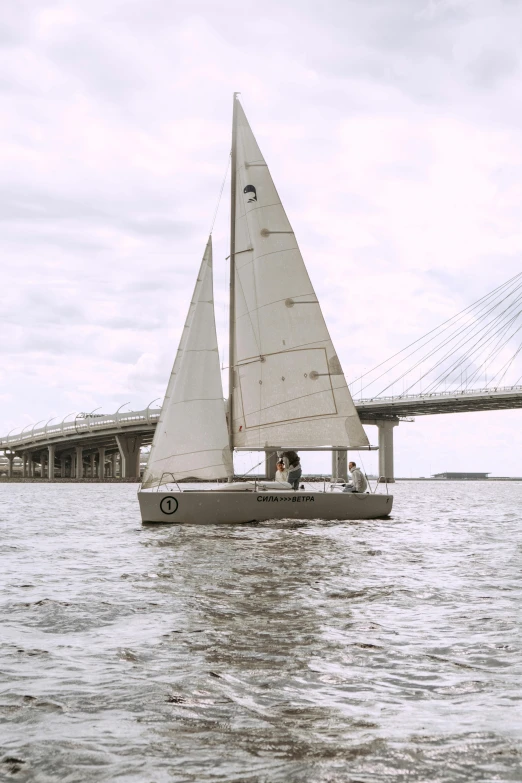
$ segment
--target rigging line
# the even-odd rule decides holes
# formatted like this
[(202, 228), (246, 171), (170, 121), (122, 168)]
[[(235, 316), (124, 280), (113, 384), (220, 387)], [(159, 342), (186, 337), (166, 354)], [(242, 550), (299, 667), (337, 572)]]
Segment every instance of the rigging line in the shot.
[[(257, 330), (256, 330), (251, 310), (247, 306), (247, 314), (252, 330), (253, 337), (258, 348), (259, 356), (262, 353), (258, 338), (261, 335), (259, 323), (259, 309), (257, 306), (255, 309), (257, 324)], [(245, 208), (244, 213), (241, 217), (245, 217), (245, 222), (248, 235), (249, 245), (254, 249), (254, 244), (252, 240), (252, 236), (248, 219), (248, 215)], [(248, 300), (245, 294), (240, 275), (236, 274), (236, 283), (238, 283), (246, 305)], [(258, 300), (255, 282), (255, 275), (253, 275), (254, 279), (254, 293), (256, 304)], [(235, 209), (236, 205), (232, 204), (230, 209)], [(238, 175), (242, 166), (240, 166), (237, 171)], [(243, 182), (240, 182), (240, 187), (243, 187)], [(236, 319), (235, 327), (237, 327), (237, 314)], [(237, 273), (237, 267), (235, 266), (236, 273)], [(236, 366), (237, 364), (237, 356), (236, 358)]]
[[(263, 458), (263, 459), (244, 473), (238, 476), (238, 478), (243, 478), (247, 476), (250, 472), (254, 470), (265, 462), (265, 458)], [(277, 452), (275, 451), (269, 453), (270, 455), (277, 454)], [(268, 453), (267, 454), (266, 456), (268, 456)], [(269, 479), (264, 479), (267, 480)]]
[[(326, 413), (306, 414), (302, 416), (298, 416), (285, 420), (279, 420), (272, 422), (261, 424), (246, 425), (245, 430), (253, 429), (257, 428), (262, 429), (268, 429), (284, 423), (292, 423), (297, 421), (301, 422), (306, 421), (315, 420), (319, 417), (331, 419), (341, 419), (345, 417), (335, 411), (331, 413)], [(297, 397), (293, 397), (285, 402), (297, 402), (318, 395), (324, 394), (324, 389), (309, 394), (301, 395)], [(284, 404), (279, 402), (272, 405), (267, 405), (262, 409), (254, 410), (249, 413), (250, 416), (271, 410)], [(238, 421), (237, 417), (234, 422)]]
[[(255, 342), (259, 351), (259, 356), (263, 353), (261, 341), (262, 341), (262, 332), (260, 322), (260, 310), (258, 292), (257, 277), (256, 273), (257, 269), (255, 254), (255, 245), (252, 234), (250, 223), (251, 219), (250, 215), (252, 210), (248, 210), (244, 207), (245, 226), (247, 230), (249, 246), (253, 248), (252, 269), (253, 293), (256, 306), (253, 311), (248, 306), (248, 318), (251, 324)], [(261, 363), (259, 372), (258, 397), (258, 410), (262, 411), (262, 404), (264, 393), (263, 383), (264, 377), (263, 366)], [(238, 177), (240, 181), (240, 189), (245, 185), (241, 169), (238, 172)], [(246, 304), (248, 301), (241, 281), (240, 280), (241, 290)], [(261, 446), (261, 428), (260, 426), (258, 431), (259, 439), (258, 445)], [(270, 172), (267, 167), (267, 172), (269, 180), (271, 180)], [(255, 322), (257, 328), (253, 327)]]
[[(490, 306), (490, 309), (481, 315), (478, 321), (476, 320), (467, 321), (465, 324), (458, 328), (447, 338), (430, 350), (430, 351), (425, 358), (428, 358), (434, 354), (440, 348), (448, 344), (452, 339), (468, 329), (471, 325), (480, 323), (480, 319), (486, 316), (516, 291), (522, 286), (521, 282), (517, 287), (510, 292), (500, 301), (491, 306), (491, 302), (486, 303), (486, 300), (495, 293), (498, 295), (498, 290), (495, 291), (483, 298), (484, 301), (480, 300), (469, 308), (470, 312), (463, 311), (442, 324), (441, 326), (448, 324), (438, 335), (436, 334), (422, 345), (412, 351), (391, 367), (385, 370), (377, 377), (367, 383), (363, 388), (364, 390), (389, 373), (408, 358), (409, 358), (445, 332), (449, 329), (453, 328), (457, 322), (467, 315), (471, 316), (474, 308), (480, 304), (482, 304), (482, 311), (486, 306)], [(396, 356), (405, 351), (416, 343), (411, 343), (411, 344), (381, 364), (364, 374), (367, 375), (385, 364)], [(436, 332), (440, 327), (436, 328), (423, 337), (429, 336), (432, 332)], [(420, 338), (415, 342), (418, 342), (425, 338)], [(360, 376), (358, 380), (365, 376)], [(404, 376), (400, 376), (399, 380), (403, 377)], [(454, 321), (453, 325), (450, 321)], [(407, 369), (406, 373), (410, 371)]]
[[(508, 297), (505, 297), (505, 299), (493, 306), (486, 314), (482, 316), (482, 320), (471, 322), (462, 327), (436, 346), (426, 355), (422, 357), (411, 367), (406, 370), (401, 376), (386, 387), (378, 394), (381, 394), (388, 389), (391, 385), (404, 377), (433, 355), (439, 350), (454, 341), (454, 340), (467, 332), (470, 332), (467, 340), (450, 350), (429, 369), (424, 375), (419, 378), (419, 383), (428, 373), (432, 372), (448, 358), (456, 352), (457, 348), (460, 348), (472, 339), (475, 332), (485, 328), (502, 316), (512, 307), (517, 304), (517, 300), (511, 303), (507, 308), (485, 325), (481, 321), (486, 317)], [(407, 391), (413, 387), (411, 385)]]
[[(259, 331), (259, 321), (258, 324), (258, 331), (256, 331), (251, 311), (247, 308), (247, 313), (248, 319), (252, 328), (252, 332), (256, 346), (258, 350), (258, 355), (262, 355), (261, 347), (258, 341)], [(236, 282), (239, 286), (241, 290), (242, 295), (246, 304), (247, 298), (244, 291), (243, 284), (239, 275), (236, 276)], [(240, 362), (236, 361), (236, 366), (238, 366)], [(257, 312), (259, 308), (256, 308), (256, 312)], [(259, 318), (259, 314), (257, 314), (258, 320)], [(236, 319), (236, 327), (237, 325), (237, 317)]]
[[(251, 324), (255, 342), (259, 351), (259, 356), (263, 353), (261, 341), (262, 341), (262, 333), (260, 321), (260, 310), (258, 293), (256, 261), (258, 259), (253, 258), (252, 263), (252, 276), (254, 301), (256, 304), (254, 311), (248, 308), (248, 318)], [(264, 393), (263, 383), (264, 377), (263, 366), (261, 363), (259, 372), (258, 397), (258, 410), (262, 411), (262, 404)], [(250, 217), (251, 211), (248, 211), (244, 208), (245, 223), (248, 236), (249, 244), (254, 250), (255, 246), (252, 234), (250, 223)], [(244, 288), (239, 275), (237, 275), (243, 296), (246, 304), (249, 301), (245, 295)], [(240, 189), (244, 184), (241, 172), (238, 172), (238, 177), (240, 181)], [(261, 426), (258, 431), (259, 439), (259, 446), (261, 446)], [(267, 167), (267, 173), (270, 181), (271, 177)], [(257, 328), (253, 327), (255, 322)]]
[[(222, 329), (227, 335), (227, 339), (222, 341), (222, 356), (221, 367), (222, 371), (229, 368), (228, 367), (224, 368), (225, 344), (229, 348), (228, 344), (229, 340), (229, 336), (227, 320), (227, 304), (230, 306), (226, 296), (223, 299), (223, 311)], [(227, 293), (230, 289), (230, 265), (225, 263), (225, 273), (224, 271), (225, 285), (224, 289)], [(229, 200), (227, 214), (229, 226), (230, 225), (231, 219), (231, 212), (232, 206)], [(227, 385), (229, 380), (227, 376)], [(230, 396), (229, 391), (227, 396)]]
[[(256, 356), (246, 357), (235, 364), (236, 366), (241, 367), (258, 361), (263, 354), (264, 357), (278, 355), (296, 353), (300, 352), (306, 349), (315, 350), (326, 352), (324, 346), (324, 340), (311, 341), (313, 342), (304, 343), (294, 347), (287, 347), (283, 350), (264, 354), (258, 353)], [(316, 348), (312, 346), (320, 346)], [(222, 368), (227, 370), (227, 367)]]
[(212, 234), (217, 216), (224, 188), (228, 174), (229, 169), (231, 161), (231, 150), (228, 156), (227, 164), (224, 177), (221, 186), (217, 202), (212, 221), (210, 228), (209, 234)]
[(473, 304), (468, 306), (456, 314), (408, 345), (390, 357), (361, 375), (354, 379), (353, 383), (363, 378), (367, 375), (376, 370), (402, 353), (414, 345), (423, 340), (431, 334), (465, 313), (479, 305), (483, 301), (488, 299), (522, 275), (522, 273), (518, 273), (488, 294), (483, 296)]
[[(462, 370), (464, 370), (469, 359), (476, 351), (486, 337), (481, 337), (472, 347), (473, 350), (464, 357), (460, 356), (452, 363), (443, 377), (440, 375), (431, 383), (425, 393), (427, 393), (439, 383), (443, 383), (460, 365)], [(450, 358), (455, 354), (457, 349), (453, 349), (446, 353), (444, 357), (437, 362), (425, 372), (421, 379), (425, 377), (432, 372), (444, 362), (448, 357)], [(459, 344), (458, 349), (462, 349), (463, 346), (476, 336), (472, 331), (465, 342)], [(496, 316), (491, 322), (485, 325), (488, 326), (493, 323), (507, 311), (503, 311), (500, 316)], [(511, 318), (511, 324), (518, 314), (517, 314)], [(498, 334), (499, 330), (505, 327), (500, 327), (494, 334)], [(510, 304), (508, 309), (512, 307), (517, 302)], [(457, 388), (464, 386), (462, 382)], [(487, 327), (482, 327), (482, 331), (486, 328)], [(413, 386), (410, 386), (408, 390)]]

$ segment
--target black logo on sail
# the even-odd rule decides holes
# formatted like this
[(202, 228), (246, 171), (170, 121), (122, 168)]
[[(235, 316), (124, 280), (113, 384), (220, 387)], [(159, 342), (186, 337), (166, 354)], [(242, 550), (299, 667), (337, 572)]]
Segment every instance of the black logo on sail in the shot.
[(246, 185), (244, 189), (244, 194), (248, 194), (250, 193), (253, 195), (249, 198), (248, 199), (248, 203), (255, 201), (257, 201), (257, 195), (256, 188), (252, 185)]

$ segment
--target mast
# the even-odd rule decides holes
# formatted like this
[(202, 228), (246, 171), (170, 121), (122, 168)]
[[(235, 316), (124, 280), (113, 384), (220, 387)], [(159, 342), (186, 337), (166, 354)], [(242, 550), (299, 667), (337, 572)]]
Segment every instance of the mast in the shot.
[(229, 443), (232, 456), (234, 447), (233, 416), (233, 402), (235, 367), (234, 334), (235, 310), (235, 243), (236, 203), (236, 179), (237, 157), (237, 97), (240, 93), (234, 92), (233, 100), (232, 136), (231, 159), (231, 208), (230, 231), (230, 278), (229, 301), (229, 416)]

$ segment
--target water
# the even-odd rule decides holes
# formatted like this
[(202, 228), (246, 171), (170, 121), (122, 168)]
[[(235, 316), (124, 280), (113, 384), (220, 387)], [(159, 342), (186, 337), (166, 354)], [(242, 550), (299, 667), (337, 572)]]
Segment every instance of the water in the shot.
[(522, 779), (521, 651), (522, 483), (414, 483), (395, 484), (395, 509), (392, 520), (348, 523), (264, 523), (257, 526), (141, 527), (134, 485), (0, 485), (3, 596), (0, 611), (0, 780), (24, 781), (159, 783), (221, 781), (244, 783), (419, 781), (518, 781)]

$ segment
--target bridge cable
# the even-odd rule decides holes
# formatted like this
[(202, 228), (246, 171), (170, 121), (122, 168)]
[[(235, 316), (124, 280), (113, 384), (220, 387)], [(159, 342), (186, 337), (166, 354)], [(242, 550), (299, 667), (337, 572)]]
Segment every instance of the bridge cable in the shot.
[[(473, 330), (474, 325), (478, 328), (477, 321), (471, 317), (479, 315), (482, 319), (490, 313), (509, 296), (522, 287), (521, 282), (498, 302), (494, 302), (495, 298), (499, 298), (502, 294), (502, 290), (513, 283), (522, 273), (520, 273), (477, 302), (446, 321), (438, 327), (412, 343), (408, 346), (357, 379), (359, 380), (385, 365), (390, 361), (416, 344), (426, 340), (423, 344), (408, 353), (391, 367), (382, 372), (378, 377), (371, 380), (363, 387), (365, 389), (415, 354), (449, 330), (454, 329), (446, 338), (432, 348), (424, 358), (428, 358), (468, 330)], [(457, 323), (465, 317), (472, 319), (457, 327)], [(409, 368), (397, 381), (404, 377), (413, 368)], [(424, 339), (430, 335), (434, 335), (428, 340)], [(486, 301), (493, 299), (493, 303)], [(472, 312), (478, 309), (477, 313)]]
[[(472, 356), (477, 352), (484, 342), (486, 344), (492, 340), (501, 329), (508, 329), (516, 319), (519, 313), (516, 313), (510, 320), (506, 326), (499, 327), (492, 335), (482, 335), (471, 347), (471, 352), (464, 357), (460, 356), (444, 371), (446, 375), (441, 374), (433, 381), (425, 392), (426, 393), (444, 382), (461, 366), (461, 372), (469, 364)], [(438, 361), (421, 376), (421, 380), (442, 365), (448, 358), (450, 359), (457, 351), (461, 351), (463, 346), (475, 337), (477, 333), (481, 334), (487, 326), (490, 326), (505, 313), (501, 313), (484, 326), (477, 324), (476, 328), (472, 330), (465, 341), (460, 343), (449, 351)], [(457, 388), (462, 387), (463, 383), (461, 379), (461, 383)], [(409, 391), (416, 383), (407, 388)], [(422, 358), (418, 364), (423, 361)]]
[[(445, 375), (439, 375), (430, 385), (424, 393), (428, 393), (439, 386), (451, 376), (460, 366), (462, 371), (471, 365), (471, 357), (482, 347), (481, 343), (488, 344), (501, 330), (502, 334), (500, 340), (513, 324), (520, 313), (519, 310), (510, 320), (507, 324), (500, 327), (488, 337), (486, 336), (481, 337), (472, 347), (471, 352), (465, 357), (459, 356), (446, 371)], [(448, 354), (441, 361), (436, 364), (425, 373), (424, 377), (441, 365), (443, 360), (448, 357)], [(449, 358), (459, 349), (473, 338), (473, 334), (460, 346), (449, 354)], [(515, 335), (509, 335), (500, 347), (502, 347)], [(457, 387), (457, 389), (461, 388), (464, 384), (461, 379), (461, 383)], [(465, 382), (468, 383), (468, 378)]]
[[(463, 364), (469, 364), (471, 357), (482, 347), (492, 340), (498, 333), (502, 329), (508, 329), (518, 316), (520, 311), (508, 320), (507, 326), (503, 326), (490, 334), (483, 335), (471, 348), (471, 352), (464, 357), (460, 356), (450, 366), (443, 377), (439, 375), (432, 383), (429, 388), (436, 386), (438, 381), (442, 382), (446, 380), (451, 373)], [(444, 361), (452, 356), (471, 340), (478, 333), (482, 333), (488, 326), (492, 326), (496, 321), (500, 319), (517, 303), (513, 303), (500, 314), (484, 325), (477, 323), (474, 329), (469, 333), (468, 338), (449, 351), (424, 374), (426, 375), (433, 371), (443, 364)], [(462, 336), (458, 334), (455, 336)]]
[[(449, 324), (458, 322), (465, 314), (469, 314), (482, 303), (486, 302), (493, 297), (498, 294), (505, 288), (522, 276), (522, 272), (516, 274), (510, 279), (489, 293), (456, 314), (405, 347), (390, 357), (356, 378), (350, 382), (350, 386), (386, 364), (390, 361), (433, 334), (440, 330), (447, 331), (441, 327), (450, 328)], [(434, 336), (424, 344), (426, 345), (437, 337)], [(395, 366), (404, 360), (400, 361)]]
[[(494, 309), (504, 302), (507, 297), (504, 297), (501, 301), (496, 303), (484, 313), (479, 321), (473, 321), (466, 323), (457, 329), (440, 343), (430, 350), (428, 354), (422, 357), (411, 367), (391, 383), (378, 393), (379, 395), (386, 391), (395, 383), (399, 381), (440, 350), (468, 332), (468, 338), (465, 342), (453, 347), (426, 372), (419, 380), (419, 381), (453, 355), (473, 338), (474, 334), (502, 319), (517, 302), (511, 303), (505, 310), (498, 314), (486, 324), (481, 323)], [(460, 363), (458, 359), (450, 368), (441, 381), (445, 381), (452, 369)], [(432, 387), (440, 379), (440, 375), (431, 385)], [(417, 382), (408, 387), (408, 392)], [(487, 338), (482, 338), (477, 342), (479, 343)], [(410, 356), (418, 351), (414, 351), (408, 355)], [(522, 284), (515, 289), (516, 290), (522, 286)], [(461, 363), (466, 359), (460, 359)], [(477, 346), (476, 342), (473, 347)]]

